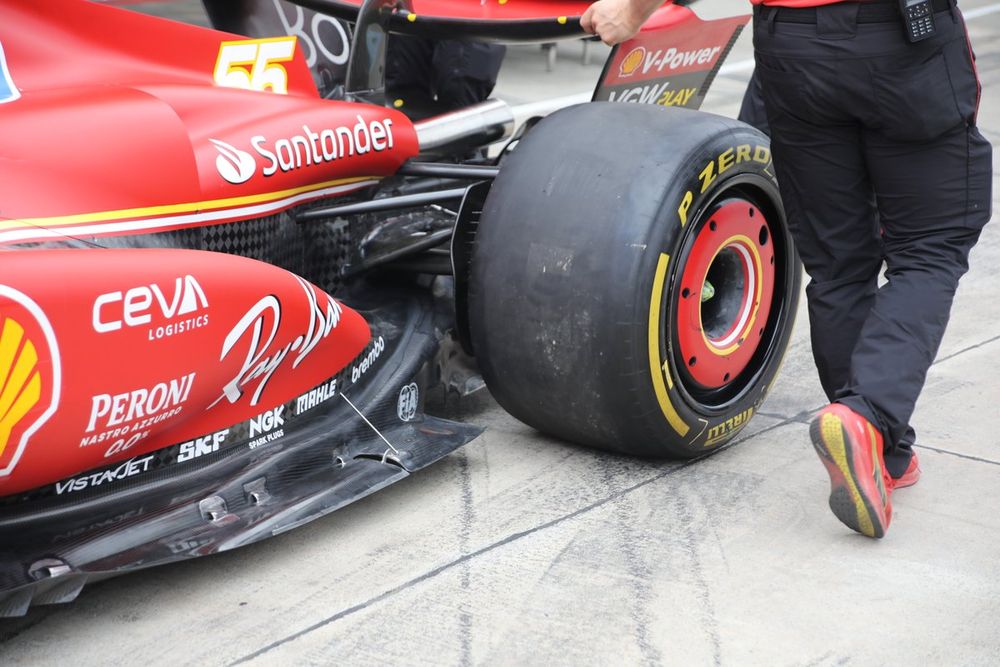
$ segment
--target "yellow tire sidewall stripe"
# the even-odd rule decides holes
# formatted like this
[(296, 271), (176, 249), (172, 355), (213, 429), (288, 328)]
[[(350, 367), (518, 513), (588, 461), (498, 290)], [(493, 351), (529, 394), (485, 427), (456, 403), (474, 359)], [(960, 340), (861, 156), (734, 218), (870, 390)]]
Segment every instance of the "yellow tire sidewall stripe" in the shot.
[(670, 380), (669, 373), (664, 367), (660, 352), (662, 311), (664, 288), (670, 257), (665, 253), (660, 253), (654, 276), (648, 319), (648, 348), (650, 371), (655, 393), (660, 409), (670, 425), (682, 438), (688, 434), (690, 427), (680, 416), (671, 402), (667, 385)]

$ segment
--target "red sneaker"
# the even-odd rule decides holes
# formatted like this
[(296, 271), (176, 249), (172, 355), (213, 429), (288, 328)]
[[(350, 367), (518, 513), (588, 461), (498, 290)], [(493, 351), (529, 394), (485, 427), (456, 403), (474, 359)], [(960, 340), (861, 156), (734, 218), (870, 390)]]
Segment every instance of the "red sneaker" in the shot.
[(827, 469), (831, 481), (830, 508), (840, 521), (852, 529), (874, 539), (883, 537), (890, 523), (892, 513), (890, 493), (894, 487), (884, 465), (882, 436), (872, 424), (845, 405), (834, 403), (823, 408), (813, 421), (810, 430), (813, 445)]
[(909, 464), (903, 475), (898, 478), (891, 478), (890, 486), (893, 490), (914, 485), (919, 479), (921, 475), (921, 470), (916, 452), (913, 451)]

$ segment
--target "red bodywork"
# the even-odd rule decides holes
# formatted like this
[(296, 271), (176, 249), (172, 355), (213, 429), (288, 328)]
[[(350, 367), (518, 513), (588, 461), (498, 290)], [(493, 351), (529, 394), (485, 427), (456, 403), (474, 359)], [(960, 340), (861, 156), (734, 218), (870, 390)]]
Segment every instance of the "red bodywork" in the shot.
[[(0, 106), (0, 244), (80, 238), (99, 246), (100, 236), (145, 233), (261, 217), (309, 200), (355, 190), (393, 173), (418, 150), (416, 136), (409, 119), (392, 109), (319, 99), (300, 51), (277, 64), (286, 76), (287, 94), (220, 88), (214, 74), (224, 44), (241, 38), (77, 0), (7, 0), (0, 9), (0, 46), (13, 93)], [(141, 472), (148, 453), (173, 443), (216, 435), (230, 425), (261, 414), (331, 379), (364, 349), (371, 335), (364, 318), (290, 272), (254, 260), (189, 250), (38, 249), (4, 253), (0, 271), (0, 497), (121, 461), (118, 478)], [(62, 482), (68, 492), (99, 482), (84, 476)], [(252, 62), (232, 65), (252, 75)]]
[[(397, 111), (380, 107), (319, 99), (300, 50), (291, 61), (277, 63), (287, 74), (288, 94), (276, 94), (217, 87), (213, 76), (223, 43), (241, 38), (77, 0), (11, 0), (3, 4), (0, 38), (11, 78), (21, 97), (0, 107), (0, 170), (0, 243), (82, 235), (134, 233), (257, 217), (306, 201), (358, 189), (396, 171), (403, 162), (417, 153), (416, 135), (408, 119)], [(220, 163), (234, 159), (227, 146), (254, 160), (253, 173), (243, 182), (233, 184), (222, 176)], [(351, 156), (330, 148), (347, 142), (344, 129), (354, 137), (357, 125), (366, 127)], [(257, 136), (259, 147), (294, 167), (265, 174), (272, 161), (250, 143)], [(386, 137), (372, 140), (372, 123), (381, 128)]]
[[(579, 18), (594, 0), (409, 0), (418, 21), (422, 17), (463, 21), (499, 22), (508, 21), (553, 20)], [(329, 4), (343, 7), (355, 11), (361, 7), (363, 0), (332, 0)]]
[[(0, 373), (4, 387), (0, 400), (0, 497), (104, 465), (129, 460), (136, 473), (143, 471), (144, 455), (167, 446), (211, 434), (265, 412), (328, 380), (357, 356), (369, 341), (369, 328), (361, 316), (290, 272), (244, 258), (197, 251), (143, 249), (82, 251), (72, 249), (5, 253), (0, 288)], [(82, 480), (64, 490), (81, 490)]]
[[(315, 13), (307, 35), (301, 9), (258, 0), (215, 6), (214, 21), (263, 37), (251, 40), (79, 0), (2, 0), (0, 9), (0, 447), (0, 616), (24, 614), (32, 604), (69, 603), (87, 582), (131, 570), (240, 547), (304, 524), (432, 464), (477, 436), (481, 428), (423, 414), (422, 391), (440, 382), (455, 354), (445, 336), (467, 304), (454, 293), (426, 280), (427, 273), (448, 274), (438, 256), (423, 252), (444, 233), (467, 240), (478, 195), (470, 188), (455, 222), (439, 211), (422, 220), (396, 179), (377, 186), (419, 152), (416, 129), (402, 113), (382, 107), (320, 98), (312, 75), (333, 94), (340, 80), (319, 65), (310, 73), (300, 45), (315, 56), (321, 42)], [(646, 32), (622, 48), (598, 93), (624, 101), (696, 106), (742, 23), (706, 25), (685, 8), (666, 6), (649, 25), (685, 37), (681, 48)], [(513, 41), (582, 36), (578, 20), (589, 1), (416, 0), (377, 20), (385, 29), (434, 37), (459, 35)], [(377, 62), (354, 60), (350, 81), (377, 88)], [(343, 207), (296, 207), (352, 192), (376, 202)], [(355, 45), (373, 46), (378, 29), (364, 16)], [(338, 2), (340, 20), (354, 20), (359, 2)], [(259, 26), (249, 19), (261, 8), (277, 11)], [(675, 58), (697, 65), (673, 75)], [(428, 187), (420, 178), (402, 185)]]
[[(0, 8), (0, 246), (10, 247), (0, 264), (0, 498), (51, 483), (68, 492), (99, 483), (87, 471), (119, 464), (110, 475), (119, 479), (142, 472), (149, 453), (192, 439), (210, 448), (228, 426), (249, 420), (331, 381), (364, 350), (371, 336), (364, 318), (297, 276), (267, 263), (213, 253), (174, 249), (101, 249), (101, 237), (143, 234), (262, 218), (308, 201), (358, 190), (396, 171), (419, 151), (412, 122), (394, 109), (319, 98), (300, 49), (289, 49), (287, 57), (263, 57), (271, 42), (290, 47), (289, 38), (251, 40), (78, 0), (6, 0)], [(452, 2), (417, 0), (413, 12), (461, 21), (574, 21), (588, 2)], [(689, 10), (667, 6), (652, 19), (659, 28), (691, 20)], [(13, 249), (16, 244), (72, 240), (82, 249)], [(230, 78), (258, 84), (259, 91), (230, 88)]]

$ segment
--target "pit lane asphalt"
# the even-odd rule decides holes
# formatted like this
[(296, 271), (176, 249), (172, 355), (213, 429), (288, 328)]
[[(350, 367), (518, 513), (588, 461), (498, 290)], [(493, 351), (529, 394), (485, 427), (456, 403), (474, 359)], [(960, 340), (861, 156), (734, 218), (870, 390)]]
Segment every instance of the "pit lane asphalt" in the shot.
[[(871, 541), (842, 528), (827, 509), (828, 480), (809, 443), (807, 420), (824, 402), (809, 354), (807, 321), (802, 311), (783, 369), (768, 401), (735, 446), (694, 464), (644, 462), (599, 453), (545, 438), (509, 417), (488, 398), (438, 401), (439, 412), (489, 427), (483, 436), (429, 469), (305, 527), (234, 552), (129, 575), (86, 588), (74, 604), (32, 610), (25, 619), (0, 621), (0, 665), (449, 664), (624, 664), (814, 665), (873, 664), (1000, 665), (1000, 221), (986, 228), (958, 294), (952, 321), (914, 417), (924, 475), (918, 486), (896, 492), (894, 522), (885, 540)], [(552, 73), (536, 47), (511, 48), (497, 93), (513, 103), (588, 90), (600, 72), (599, 44), (589, 67), (580, 64), (580, 45), (562, 45)], [(979, 123), (995, 145), (1000, 145), (1000, 4), (963, 0), (984, 89)], [(733, 116), (750, 71), (751, 46), (744, 33), (703, 108)], [(705, 17), (745, 13), (743, 0), (720, 0), (695, 7)], [(197, 22), (201, 12), (181, 5), (152, 9)], [(994, 210), (1000, 210), (1000, 188), (995, 186)]]

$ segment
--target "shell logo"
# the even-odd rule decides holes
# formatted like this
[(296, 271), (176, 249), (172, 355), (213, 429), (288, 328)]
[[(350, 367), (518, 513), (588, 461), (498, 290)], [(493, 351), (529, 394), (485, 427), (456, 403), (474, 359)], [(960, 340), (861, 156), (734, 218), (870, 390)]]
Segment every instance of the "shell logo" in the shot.
[(10, 476), (24, 452), (30, 439), (48, 420), (55, 411), (58, 403), (61, 385), (61, 366), (53, 329), (41, 308), (26, 295), (8, 286), (0, 285), (0, 477)]
[(644, 47), (638, 46), (628, 53), (622, 61), (620, 67), (620, 78), (630, 77), (637, 70), (644, 60), (646, 55), (646, 51)]

